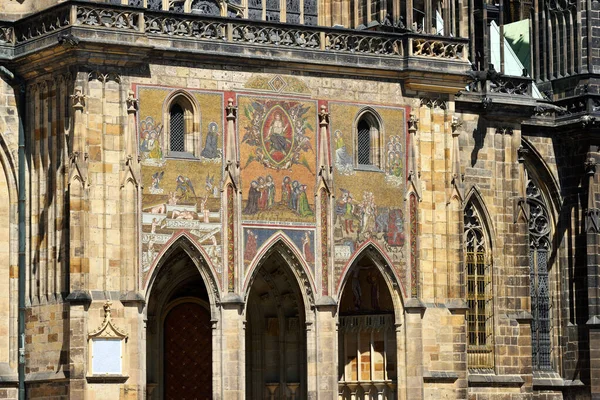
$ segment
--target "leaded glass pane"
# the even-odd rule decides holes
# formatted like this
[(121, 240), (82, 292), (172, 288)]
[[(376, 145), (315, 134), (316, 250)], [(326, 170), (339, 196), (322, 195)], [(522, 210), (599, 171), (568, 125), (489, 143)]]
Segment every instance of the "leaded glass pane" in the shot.
[(185, 137), (184, 116), (184, 112), (182, 108), (179, 104), (176, 104), (171, 107), (170, 116), (170, 151), (181, 152), (185, 151)]
[(358, 164), (363, 165), (371, 165), (371, 140), (370, 129), (362, 129), (358, 131), (357, 145), (358, 149), (357, 155), (358, 153)]
[(488, 256), (483, 230), (476, 210), (472, 204), (468, 204), (465, 210), (464, 220), (465, 232), (465, 256), (466, 286), (467, 307), (468, 364), (470, 368), (493, 368), (492, 336), (493, 330), (493, 310), (491, 284), (491, 269), (487, 262)]

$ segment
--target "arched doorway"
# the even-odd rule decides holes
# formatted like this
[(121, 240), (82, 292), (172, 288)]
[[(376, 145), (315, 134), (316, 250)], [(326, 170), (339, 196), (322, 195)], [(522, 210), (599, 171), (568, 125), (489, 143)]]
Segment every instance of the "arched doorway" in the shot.
[(339, 334), (338, 338), (339, 366), (339, 391), (341, 399), (369, 398), (380, 399), (392, 399), (396, 397), (397, 383), (397, 352), (394, 305), (387, 283), (377, 267), (369, 257), (363, 256), (356, 261), (348, 273), (340, 299), (339, 310)]
[(275, 251), (264, 259), (255, 271), (248, 298), (246, 313), (246, 398), (256, 400), (273, 399), (307, 399), (307, 367), (305, 317), (305, 308), (299, 286), (293, 273), (283, 257)]
[(149, 399), (179, 400), (188, 399), (209, 400), (213, 398), (213, 334), (210, 301), (206, 285), (195, 263), (183, 248), (178, 248), (165, 258), (159, 267), (151, 287), (147, 311), (147, 383)]

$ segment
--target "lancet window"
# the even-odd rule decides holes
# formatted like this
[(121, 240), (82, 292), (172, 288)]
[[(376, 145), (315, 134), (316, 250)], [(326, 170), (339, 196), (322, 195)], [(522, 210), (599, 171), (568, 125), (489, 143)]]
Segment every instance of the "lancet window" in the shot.
[(530, 285), (532, 320), (531, 328), (532, 332), (532, 356), (533, 368), (539, 370), (548, 370), (552, 368), (551, 361), (551, 329), (550, 316), (551, 306), (549, 288), (548, 263), (551, 250), (551, 242), (550, 238), (551, 230), (550, 218), (547, 205), (541, 191), (535, 182), (529, 178), (527, 185), (527, 201), (529, 208), (529, 245)]
[(355, 141), (356, 145), (356, 164), (359, 166), (375, 166), (379, 168), (381, 167), (379, 160), (380, 148), (380, 125), (377, 119), (371, 112), (367, 111), (359, 118), (356, 127), (356, 137)]
[(166, 128), (166, 137), (164, 143), (168, 148), (168, 155), (171, 157), (200, 157), (200, 113), (198, 104), (195, 100), (189, 93), (182, 91), (176, 91), (166, 100), (164, 111), (164, 125)]
[(185, 151), (185, 133), (184, 112), (182, 107), (177, 103), (171, 107), (170, 112), (170, 151), (183, 152)]
[(468, 309), (467, 313), (468, 357), (468, 368), (493, 368), (493, 314), (492, 277), (492, 267), (490, 250), (485, 230), (478, 211), (472, 202), (468, 202), (464, 215), (464, 227), (466, 291)]

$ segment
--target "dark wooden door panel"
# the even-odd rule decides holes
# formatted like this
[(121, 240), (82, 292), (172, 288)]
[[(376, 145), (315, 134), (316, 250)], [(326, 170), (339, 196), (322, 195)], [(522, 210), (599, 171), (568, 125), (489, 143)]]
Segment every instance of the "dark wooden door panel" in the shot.
[(209, 311), (197, 303), (186, 302), (176, 306), (170, 311), (165, 320), (164, 331), (164, 346), (165, 400), (189, 400), (193, 399), (204, 400), (212, 400), (212, 334)]

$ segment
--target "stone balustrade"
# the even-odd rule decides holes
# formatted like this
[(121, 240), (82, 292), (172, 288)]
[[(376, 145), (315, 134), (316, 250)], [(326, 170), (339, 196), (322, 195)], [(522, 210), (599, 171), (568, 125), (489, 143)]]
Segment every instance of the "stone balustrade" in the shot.
[(396, 58), (405, 57), (425, 57), (443, 60), (455, 60), (466, 61), (468, 53), (468, 39), (421, 34), (409, 32), (400, 34), (275, 23), (242, 19), (235, 19), (149, 10), (144, 8), (78, 1), (67, 1), (16, 22), (0, 21), (0, 44), (22, 44), (69, 27), (91, 27), (97, 30), (121, 31), (152, 36), (178, 37), (206, 41), (214, 41), (283, 48), (297, 48), (332, 53), (342, 53)]
[(396, 392), (396, 384), (390, 380), (383, 381), (340, 381), (338, 387), (338, 399), (341, 400), (372, 400), (370, 399), (383, 400), (394, 399)]

